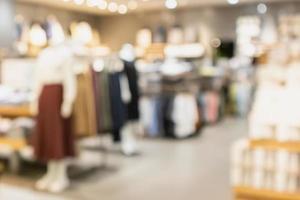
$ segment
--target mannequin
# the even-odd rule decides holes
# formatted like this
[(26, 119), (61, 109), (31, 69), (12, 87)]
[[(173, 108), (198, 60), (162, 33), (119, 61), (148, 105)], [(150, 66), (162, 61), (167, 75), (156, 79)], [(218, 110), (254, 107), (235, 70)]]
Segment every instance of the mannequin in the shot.
[[(290, 48), (290, 57), (286, 75), (286, 82), (284, 92), (282, 96), (281, 113), (282, 119), (280, 120), (279, 129), (277, 135), (277, 140), (282, 141), (300, 141), (300, 105), (299, 107), (300, 96), (299, 92), (300, 88), (300, 50), (298, 46), (299, 41), (292, 41)], [(282, 152), (277, 154), (277, 167), (280, 171), (277, 176), (277, 186), (278, 190), (284, 190), (294, 192), (297, 190), (298, 179), (299, 165), (299, 155), (292, 153)], [(288, 183), (284, 185), (287, 181)]]
[(31, 112), (38, 117), (36, 118), (37, 124), (35, 132), (33, 135), (33, 143), (36, 159), (47, 163), (47, 174), (36, 183), (36, 188), (40, 190), (47, 190), (56, 193), (61, 192), (67, 188), (70, 184), (67, 175), (67, 171), (66, 158), (74, 156), (74, 140), (71, 125), (71, 118), (73, 103), (76, 96), (76, 85), (75, 76), (72, 69), (72, 52), (70, 46), (71, 43), (59, 41), (41, 52), (38, 58), (36, 74), (31, 105)]
[[(284, 66), (286, 62), (286, 58), (285, 53), (283, 48), (278, 48), (269, 54), (269, 62), (266, 66), (262, 66), (258, 71), (258, 86), (253, 106), (250, 115), (250, 134), (252, 138), (257, 139), (274, 139), (277, 127), (279, 121), (280, 111), (279, 107), (284, 86), (285, 75), (285, 71)], [(268, 111), (272, 110), (272, 112)]]
[[(127, 113), (128, 111), (127, 118), (128, 120), (124, 127), (122, 131), (122, 150), (124, 154), (129, 156), (135, 154), (138, 148), (137, 145), (136, 136), (139, 129), (139, 110), (138, 106), (139, 102), (138, 76), (135, 66), (135, 58), (136, 60), (135, 52), (133, 46), (129, 44), (124, 44), (119, 54), (119, 55), (124, 64), (124, 73), (127, 80), (123, 77), (121, 81), (122, 91), (122, 98), (125, 103), (127, 107)], [(126, 88), (126, 81), (129, 84)]]
[[(249, 126), (250, 132), (250, 136), (254, 139), (273, 139), (277, 136), (278, 128), (278, 124), (280, 121), (281, 111), (280, 106), (283, 93), (284, 89), (285, 77), (285, 71), (286, 57), (285, 52), (283, 47), (278, 47), (270, 53), (269, 58), (269, 62), (267, 66), (263, 66), (258, 72), (258, 86), (252, 110), (250, 114), (250, 122)], [(254, 186), (260, 188), (266, 185), (264, 174), (265, 169), (264, 164), (266, 160), (270, 160), (274, 156), (272, 152), (265, 151), (262, 149), (256, 149), (253, 153), (253, 157), (255, 161), (253, 168), (254, 177), (253, 182)], [(281, 177), (276, 177), (276, 180), (284, 185), (284, 182)], [(277, 154), (276, 156), (283, 157), (285, 160), (285, 151), (281, 154)], [(277, 190), (283, 190), (282, 186), (277, 186)], [(274, 168), (274, 166), (269, 166), (269, 168)], [(278, 168), (281, 170), (281, 167)]]

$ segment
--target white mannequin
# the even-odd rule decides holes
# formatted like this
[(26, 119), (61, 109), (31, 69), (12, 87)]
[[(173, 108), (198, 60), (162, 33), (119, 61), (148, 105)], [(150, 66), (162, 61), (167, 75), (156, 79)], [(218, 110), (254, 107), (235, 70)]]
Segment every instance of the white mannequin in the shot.
[[(138, 150), (137, 139), (136, 137), (139, 130), (140, 124), (139, 126), (139, 121), (130, 121), (126, 123), (121, 132), (122, 136), (122, 151), (125, 155), (129, 156), (135, 154)], [(119, 53), (120, 58), (125, 61), (130, 62), (131, 62), (135, 61), (136, 57), (135, 51), (133, 46), (130, 44), (124, 44), (122, 48)], [(131, 96), (130, 92), (127, 78), (124, 78), (125, 76), (122, 79), (121, 85), (122, 91), (122, 98), (123, 102), (128, 102), (131, 100)]]
[[(258, 87), (256, 93), (254, 102), (250, 116), (250, 123), (249, 130), (251, 138), (256, 139), (274, 139), (277, 126), (280, 119), (280, 106), (283, 89), (283, 85), (285, 78), (285, 68), (284, 68), (286, 56), (283, 50), (285, 49), (281, 49), (272, 51), (269, 58), (269, 62), (267, 66), (261, 67), (258, 72)], [(272, 110), (272, 112), (268, 111)]]
[[(284, 95), (282, 95), (281, 114), (282, 118), (280, 121), (279, 128), (280, 128), (277, 134), (277, 139), (280, 141), (300, 141), (300, 108), (299, 103), (300, 97), (299, 93), (300, 85), (300, 49), (298, 45), (300, 41), (292, 41), (290, 48), (290, 62), (287, 68), (285, 89), (284, 90)], [(280, 173), (278, 173), (277, 184), (278, 190), (283, 190), (291, 192), (295, 192), (297, 190), (299, 166), (299, 158), (297, 154), (293, 153), (286, 153), (284, 154), (282, 153), (277, 155), (277, 168), (281, 169)], [(286, 184), (284, 188), (284, 183)]]
[[(43, 50), (39, 56), (34, 87), (31, 105), (31, 112), (35, 115), (39, 112), (38, 107), (38, 100), (41, 92), (44, 85), (49, 84), (62, 84), (64, 93), (63, 94), (63, 101), (61, 109), (61, 116), (67, 118), (71, 116), (73, 104), (76, 96), (76, 83), (75, 76), (71, 67), (72, 57), (72, 52), (70, 47), (70, 43), (60, 41), (62, 42), (54, 45)], [(65, 160), (53, 160), (48, 162), (47, 167), (47, 172), (45, 176), (39, 180), (36, 184), (37, 189), (44, 190), (48, 190), (55, 193), (60, 192), (66, 189), (70, 185), (69, 180), (67, 176), (67, 166)]]

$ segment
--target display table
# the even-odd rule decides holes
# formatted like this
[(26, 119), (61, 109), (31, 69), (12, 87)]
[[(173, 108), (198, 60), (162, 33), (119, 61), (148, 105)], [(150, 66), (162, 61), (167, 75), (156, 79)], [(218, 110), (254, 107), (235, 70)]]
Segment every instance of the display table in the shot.
[[(24, 105), (20, 106), (1, 106), (0, 104), (0, 116), (5, 117), (11, 118), (24, 117), (31, 117), (29, 106)], [(0, 137), (0, 147), (5, 145), (6, 146), (11, 148), (12, 150), (17, 151), (25, 147), (26, 146), (26, 142), (24, 139), (16, 138)]]
[[(300, 193), (277, 192), (276, 191), (260, 189), (253, 189), (255, 188), (238, 186), (233, 188), (234, 195), (234, 199), (237, 200), (300, 200)], [(300, 142), (282, 142), (274, 140), (251, 140), (250, 143), (250, 147), (255, 149), (256, 148), (275, 151), (282, 150), (283, 150), (294, 153), (300, 153)]]
[[(3, 157), (7, 158), (9, 161), (9, 165), (10, 171), (17, 173), (19, 170), (19, 162), (18, 153), (19, 151), (27, 146), (27, 143), (25, 139), (19, 138), (13, 138), (2, 136), (4, 137), (0, 137), (0, 156)], [(3, 117), (11, 118), (26, 117), (31, 117), (29, 106), (25, 105), (18, 106), (14, 106), (0, 105), (0, 116)]]
[(238, 200), (300, 200), (300, 193), (296, 194), (285, 193), (281, 193), (268, 190), (255, 189), (246, 187), (235, 187), (234, 189), (235, 199)]
[(262, 148), (270, 150), (284, 150), (295, 153), (300, 153), (300, 142), (281, 142), (274, 140), (254, 140), (250, 141), (250, 147), (253, 148)]
[(0, 116), (5, 117), (13, 118), (22, 117), (30, 117), (32, 116), (30, 112), (29, 106), (25, 105), (16, 106), (4, 105), (0, 105)]

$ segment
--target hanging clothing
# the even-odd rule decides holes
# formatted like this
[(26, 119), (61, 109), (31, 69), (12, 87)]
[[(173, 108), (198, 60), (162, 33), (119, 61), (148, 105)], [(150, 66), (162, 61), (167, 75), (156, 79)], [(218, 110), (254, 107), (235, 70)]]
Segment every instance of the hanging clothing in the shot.
[(198, 107), (196, 98), (192, 95), (186, 94), (179, 94), (175, 96), (173, 108), (172, 117), (173, 120), (175, 125), (174, 134), (177, 138), (184, 138), (188, 137), (196, 132), (197, 124), (199, 122), (199, 118)]
[(39, 112), (36, 119), (36, 126), (35, 130), (33, 134), (32, 142), (34, 149), (36, 158), (41, 161), (46, 162), (53, 160), (59, 160), (74, 156), (75, 155), (74, 140), (74, 134), (72, 128), (72, 122), (71, 118), (63, 118), (61, 115), (61, 107), (63, 100), (63, 85), (59, 84), (54, 84), (50, 85), (44, 85), (44, 86), (40, 95), (38, 105)]
[(76, 136), (80, 137), (87, 136), (93, 136), (97, 134), (96, 117), (95, 98), (93, 88), (93, 82), (92, 77), (91, 70), (87, 70), (85, 73), (77, 75), (77, 96), (74, 105), (74, 130), (76, 134)]
[(288, 68), (286, 70), (286, 82), (285, 87), (280, 97), (281, 99), (279, 116), (280, 118), (279, 122), (283, 125), (294, 127), (300, 127), (300, 62), (295, 62), (290, 64)]
[(124, 62), (124, 72), (127, 77), (129, 84), (129, 88), (131, 95), (130, 101), (127, 104), (126, 102), (127, 110), (127, 120), (139, 120), (140, 117), (139, 112), (139, 96), (140, 98), (138, 83), (138, 75), (137, 71), (135, 67), (135, 63), (133, 62), (122, 61)]
[(120, 142), (121, 140), (121, 136), (120, 131), (126, 120), (126, 107), (122, 100), (121, 91), (120, 78), (121, 74), (120, 72), (117, 72), (109, 74), (109, 90), (111, 103), (110, 106), (112, 119), (113, 125), (112, 123), (113, 133), (113, 138), (114, 142)]
[(164, 136), (173, 138), (174, 137), (174, 133), (175, 125), (173, 120), (172, 119), (172, 113), (174, 104), (174, 96), (172, 95), (166, 95), (168, 94), (161, 96), (161, 102), (162, 120), (162, 127), (163, 127), (162, 131)]
[(109, 75), (106, 69), (102, 70), (104, 71), (98, 72), (93, 71), (94, 91), (95, 95), (96, 111), (97, 127), (98, 133), (101, 133), (112, 130), (111, 109), (110, 101), (109, 82)]
[(202, 94), (201, 93), (201, 97), (200, 97), (203, 110), (203, 115), (206, 123), (216, 123), (219, 118), (220, 99), (219, 95), (216, 93), (212, 91), (210, 91)]

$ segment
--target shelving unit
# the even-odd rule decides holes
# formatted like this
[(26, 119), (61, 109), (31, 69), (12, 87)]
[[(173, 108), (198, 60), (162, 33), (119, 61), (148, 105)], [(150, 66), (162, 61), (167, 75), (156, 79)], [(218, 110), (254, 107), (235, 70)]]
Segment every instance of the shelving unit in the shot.
[(250, 143), (250, 147), (253, 148), (262, 148), (270, 150), (284, 150), (295, 153), (300, 153), (300, 142), (281, 142), (274, 140), (252, 140)]
[[(236, 200), (300, 200), (300, 190), (299, 192), (294, 194), (282, 192), (278, 192), (269, 190), (260, 189), (256, 189), (249, 187), (242, 187), (236, 186), (238, 187), (233, 188), (234, 198)], [(253, 148), (261, 148), (269, 150), (284, 150), (295, 153), (300, 153), (300, 142), (281, 142), (274, 140), (254, 140), (250, 141), (250, 147)]]
[(300, 193), (297, 194), (281, 193), (268, 190), (261, 190), (245, 187), (237, 187), (235, 188), (234, 189), (235, 199), (238, 200), (300, 200)]
[[(17, 156), (17, 152), (27, 146), (27, 144), (25, 140), (21, 138), (12, 138), (3, 136), (1, 137), (0, 138), (0, 152), (1, 156), (7, 157), (9, 161), (9, 167), (11, 172), (17, 173), (18, 171), (18, 164), (19, 164)], [(0, 116), (3, 117), (11, 118), (24, 117), (31, 117), (29, 106), (23, 105), (21, 106), (0, 106)], [(3, 171), (3, 166), (0, 162), (0, 170)]]
[(20, 105), (22, 106), (0, 106), (0, 116), (5, 117), (13, 118), (20, 117), (31, 117), (29, 106), (25, 105)]
[[(31, 117), (29, 106), (23, 105), (21, 106), (0, 106), (0, 116), (5, 117), (11, 118), (24, 117)], [(22, 139), (18, 138), (10, 138), (3, 136), (5, 137), (0, 137), (0, 146), (9, 148), (13, 151), (17, 151), (25, 147), (26, 147), (26, 141)]]

